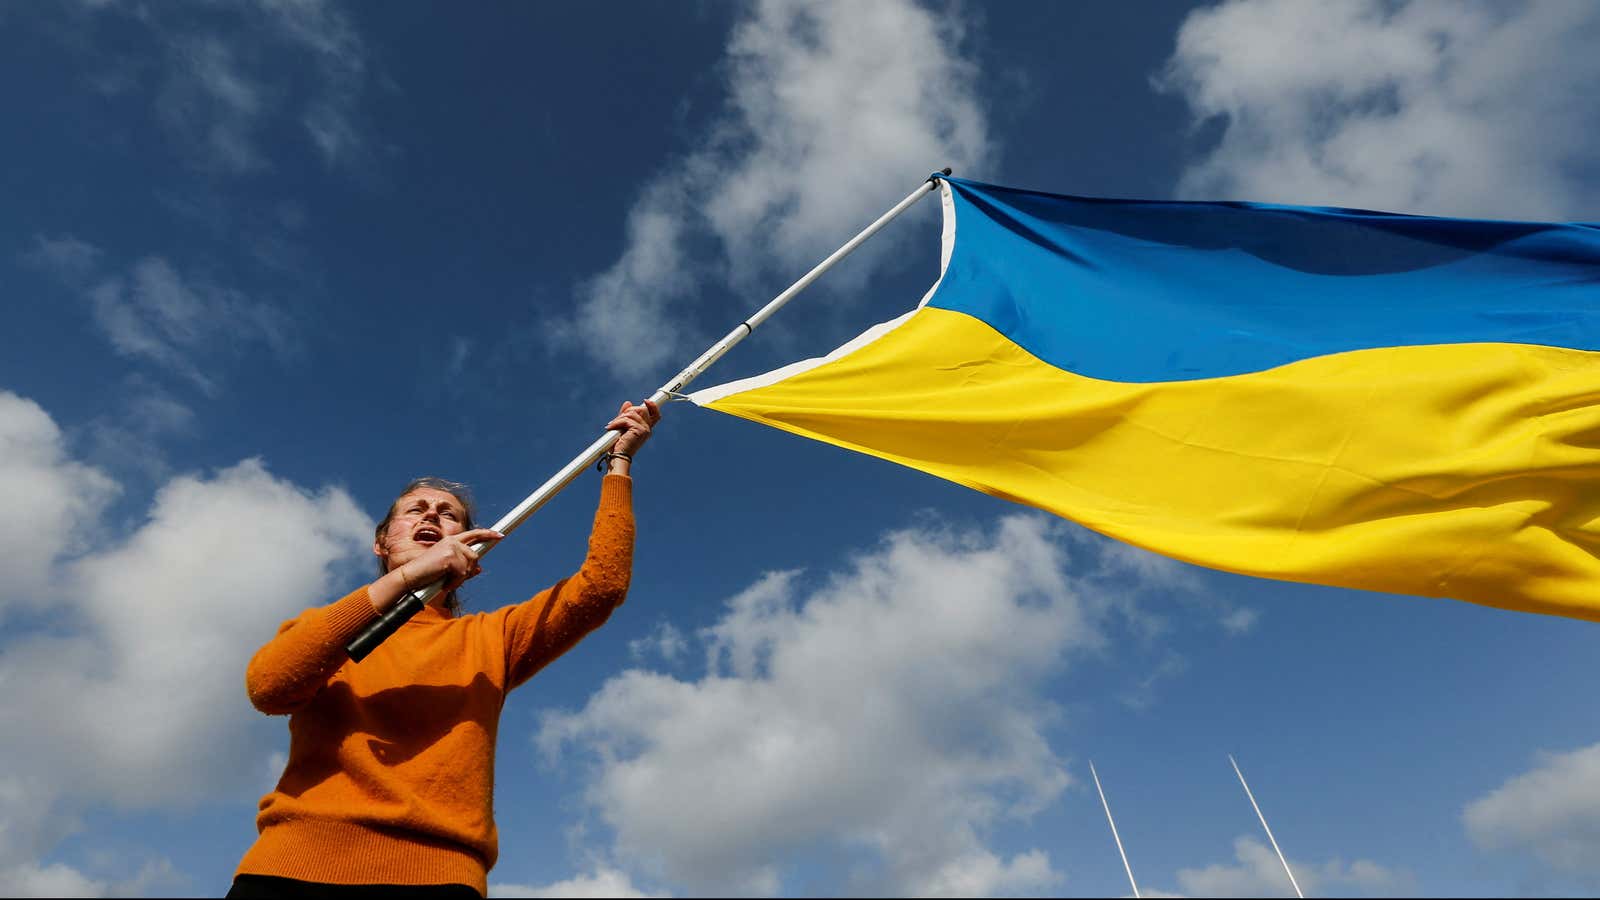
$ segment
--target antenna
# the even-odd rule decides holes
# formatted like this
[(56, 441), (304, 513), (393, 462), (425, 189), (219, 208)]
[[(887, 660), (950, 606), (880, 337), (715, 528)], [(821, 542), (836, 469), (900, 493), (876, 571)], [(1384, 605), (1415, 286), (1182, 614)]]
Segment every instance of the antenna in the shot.
[(1130, 867), (1103, 790), (1091, 759), (1089, 763), (1092, 777), (1094, 781), (1110, 825), (1117, 848), (1132, 888), (1134, 897), (1139, 899), (1141, 896)]
[(1277, 843), (1237, 763), (1230, 753), (1228, 756), (1267, 835), (1271, 844), (1286, 872), (1297, 896), (1304, 900), (1304, 896), (1287, 861)]

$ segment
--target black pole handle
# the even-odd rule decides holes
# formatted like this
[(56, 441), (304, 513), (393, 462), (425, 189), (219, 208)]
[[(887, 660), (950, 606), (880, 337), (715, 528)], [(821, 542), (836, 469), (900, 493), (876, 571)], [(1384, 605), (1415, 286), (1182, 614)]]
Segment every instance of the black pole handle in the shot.
[(437, 593), (442, 584), (437, 582), (420, 591), (407, 592), (386, 611), (369, 625), (346, 645), (347, 653), (353, 661), (360, 662), (387, 638), (426, 606), (429, 600)]

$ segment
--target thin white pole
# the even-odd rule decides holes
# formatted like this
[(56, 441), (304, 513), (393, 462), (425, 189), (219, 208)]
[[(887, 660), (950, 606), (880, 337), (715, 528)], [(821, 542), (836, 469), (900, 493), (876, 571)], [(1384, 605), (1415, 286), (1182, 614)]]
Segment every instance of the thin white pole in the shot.
[[(864, 229), (749, 318), (741, 323), (655, 392), (650, 399), (659, 404), (678, 392), (812, 282), (918, 200), (936, 188), (939, 175), (949, 176), (952, 170), (945, 168), (937, 175), (931, 176), (914, 191)], [(570, 483), (583, 471), (596, 463), (621, 435), (616, 431), (607, 431), (491, 527), (506, 536)], [(444, 587), (442, 579), (402, 597), (347, 645), (346, 650), (353, 660), (360, 661), (406, 621), (422, 609)], [(480, 555), (487, 552), (492, 545), (477, 542), (473, 547)]]
[(1092, 762), (1090, 760), (1089, 765), (1093, 779), (1109, 822), (1117, 848), (1132, 888), (1134, 897), (1139, 899), (1141, 896), (1133, 875), (1104, 793)]
[(1237, 763), (1230, 753), (1228, 757), (1268, 837), (1271, 844), (1286, 872), (1297, 896), (1303, 900), (1304, 896), (1283, 853), (1278, 844)]

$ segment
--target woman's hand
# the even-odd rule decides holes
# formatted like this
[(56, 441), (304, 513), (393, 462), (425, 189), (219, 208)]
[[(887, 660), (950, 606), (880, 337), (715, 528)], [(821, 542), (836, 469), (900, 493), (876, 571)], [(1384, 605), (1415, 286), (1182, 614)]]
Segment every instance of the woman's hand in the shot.
[[(623, 432), (611, 447), (611, 452), (633, 457), (651, 436), (653, 425), (660, 421), (661, 415), (658, 405), (647, 398), (642, 405), (636, 405), (626, 402), (622, 403), (619, 413), (607, 426), (607, 430), (617, 430)], [(612, 458), (610, 471), (617, 474), (629, 474), (629, 460)]]
[(472, 549), (472, 544), (483, 543), (491, 546), (504, 536), (489, 528), (480, 528), (444, 536), (419, 555), (393, 570), (399, 573), (406, 591), (418, 589), (442, 578), (446, 581), (441, 593), (449, 593), (482, 571), (478, 564), (479, 552)]

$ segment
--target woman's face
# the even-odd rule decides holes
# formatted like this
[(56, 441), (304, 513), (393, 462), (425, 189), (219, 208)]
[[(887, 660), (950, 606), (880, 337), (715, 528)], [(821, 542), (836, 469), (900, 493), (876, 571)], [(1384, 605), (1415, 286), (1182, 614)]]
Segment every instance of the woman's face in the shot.
[(374, 544), (374, 553), (385, 560), (385, 570), (391, 570), (419, 556), (444, 537), (464, 531), (465, 510), (463, 504), (451, 493), (437, 489), (422, 487), (404, 495), (394, 504), (392, 516), (382, 535)]

